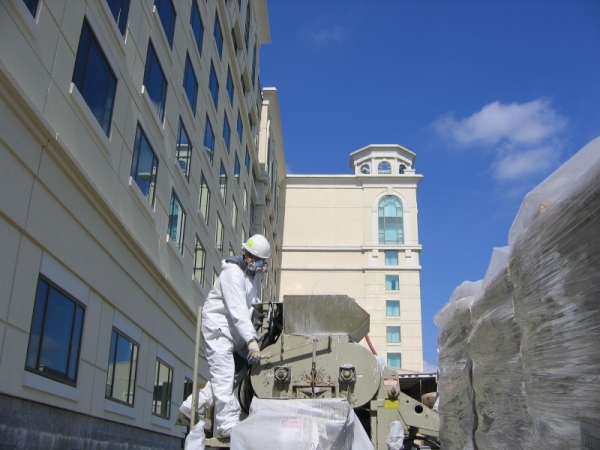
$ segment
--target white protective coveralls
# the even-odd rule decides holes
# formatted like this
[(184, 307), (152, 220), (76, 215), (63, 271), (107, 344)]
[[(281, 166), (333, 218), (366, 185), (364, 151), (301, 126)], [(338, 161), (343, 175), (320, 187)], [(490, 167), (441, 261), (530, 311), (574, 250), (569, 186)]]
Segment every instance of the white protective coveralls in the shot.
[[(233, 393), (235, 369), (233, 353), (237, 351), (245, 356), (248, 351), (247, 344), (252, 340), (258, 340), (257, 335), (252, 323), (253, 310), (252, 305), (259, 302), (254, 276), (245, 273), (245, 265), (241, 257), (235, 257), (222, 261), (222, 271), (206, 299), (202, 313), (202, 325), (201, 329), (206, 349), (206, 356), (209, 366), (215, 410), (215, 419), (218, 435), (229, 430), (238, 423), (241, 411), (240, 406)], [(239, 263), (232, 262), (235, 258)]]

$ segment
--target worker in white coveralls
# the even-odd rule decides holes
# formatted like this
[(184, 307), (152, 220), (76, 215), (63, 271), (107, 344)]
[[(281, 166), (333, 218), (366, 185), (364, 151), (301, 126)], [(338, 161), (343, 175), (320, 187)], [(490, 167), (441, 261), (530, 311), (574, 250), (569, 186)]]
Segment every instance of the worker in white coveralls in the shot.
[[(233, 427), (238, 423), (241, 411), (240, 406), (233, 392), (236, 369), (234, 359), (234, 353), (245, 355), (250, 364), (260, 362), (260, 350), (257, 340), (257, 335), (252, 322), (253, 304), (258, 303), (256, 283), (256, 275), (264, 272), (268, 266), (266, 261), (271, 255), (270, 245), (265, 237), (257, 234), (242, 244), (244, 255), (230, 257), (222, 261), (222, 271), (208, 295), (203, 308), (201, 329), (205, 344), (206, 353), (211, 379), (198, 395), (198, 408), (200, 415), (215, 404), (215, 419), (218, 436), (223, 437), (229, 436)], [(184, 414), (190, 417), (191, 395), (179, 409)]]

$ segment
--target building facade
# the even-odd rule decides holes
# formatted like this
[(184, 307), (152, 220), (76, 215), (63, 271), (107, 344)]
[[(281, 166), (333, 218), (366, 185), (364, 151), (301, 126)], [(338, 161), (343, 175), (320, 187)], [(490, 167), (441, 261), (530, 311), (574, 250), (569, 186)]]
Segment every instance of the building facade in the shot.
[(377, 353), (384, 358), (389, 366), (415, 371), (423, 371), (420, 283), (420, 250), (418, 231), (416, 190), (423, 177), (415, 172), (414, 165), (416, 154), (398, 145), (371, 145), (350, 154), (351, 175), (288, 175), (282, 188), (285, 213), (280, 295), (345, 294), (355, 299), (371, 316), (369, 338)]
[[(239, 253), (241, 243), (254, 233), (265, 233), (275, 251), (270, 267), (261, 280), (261, 293), (268, 298), (277, 298), (277, 276), (281, 255), (282, 225), (278, 214), (277, 195), (285, 169), (276, 90), (266, 90), (264, 101), (259, 81), (260, 47), (271, 41), (265, 0), (83, 0), (79, 1), (7, 0), (0, 2), (0, 181), (3, 194), (0, 198), (0, 418), (0, 441), (23, 448), (73, 448), (106, 442), (133, 448), (180, 448), (185, 429), (174, 425), (178, 407), (191, 389), (197, 309), (220, 272), (222, 258)], [(201, 361), (200, 376), (208, 378), (207, 364)]]

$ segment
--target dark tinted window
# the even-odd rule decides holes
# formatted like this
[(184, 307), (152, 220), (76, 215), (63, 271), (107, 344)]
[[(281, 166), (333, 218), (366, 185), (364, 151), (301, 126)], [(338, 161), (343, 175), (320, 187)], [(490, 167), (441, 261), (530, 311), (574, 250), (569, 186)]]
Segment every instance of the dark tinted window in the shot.
[(125, 36), (127, 24), (128, 14), (130, 4), (130, 0), (106, 0), (109, 7), (111, 11), (119, 29), (122, 35)]
[(26, 362), (26, 368), (46, 377), (69, 384), (75, 385), (77, 376), (79, 356), (84, 316), (84, 308), (64, 291), (47, 279), (40, 277), (36, 296)]
[(90, 28), (88, 23), (84, 19), (72, 81), (107, 135), (109, 134), (111, 123), (117, 80), (110, 67), (107, 60)]

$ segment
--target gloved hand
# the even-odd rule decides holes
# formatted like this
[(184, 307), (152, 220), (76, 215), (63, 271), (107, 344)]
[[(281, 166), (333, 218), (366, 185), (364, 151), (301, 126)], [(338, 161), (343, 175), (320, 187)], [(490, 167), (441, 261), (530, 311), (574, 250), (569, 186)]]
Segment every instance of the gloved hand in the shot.
[(248, 343), (248, 362), (251, 364), (259, 363), (260, 361), (261, 354), (260, 353), (260, 349), (256, 340), (253, 340)]

